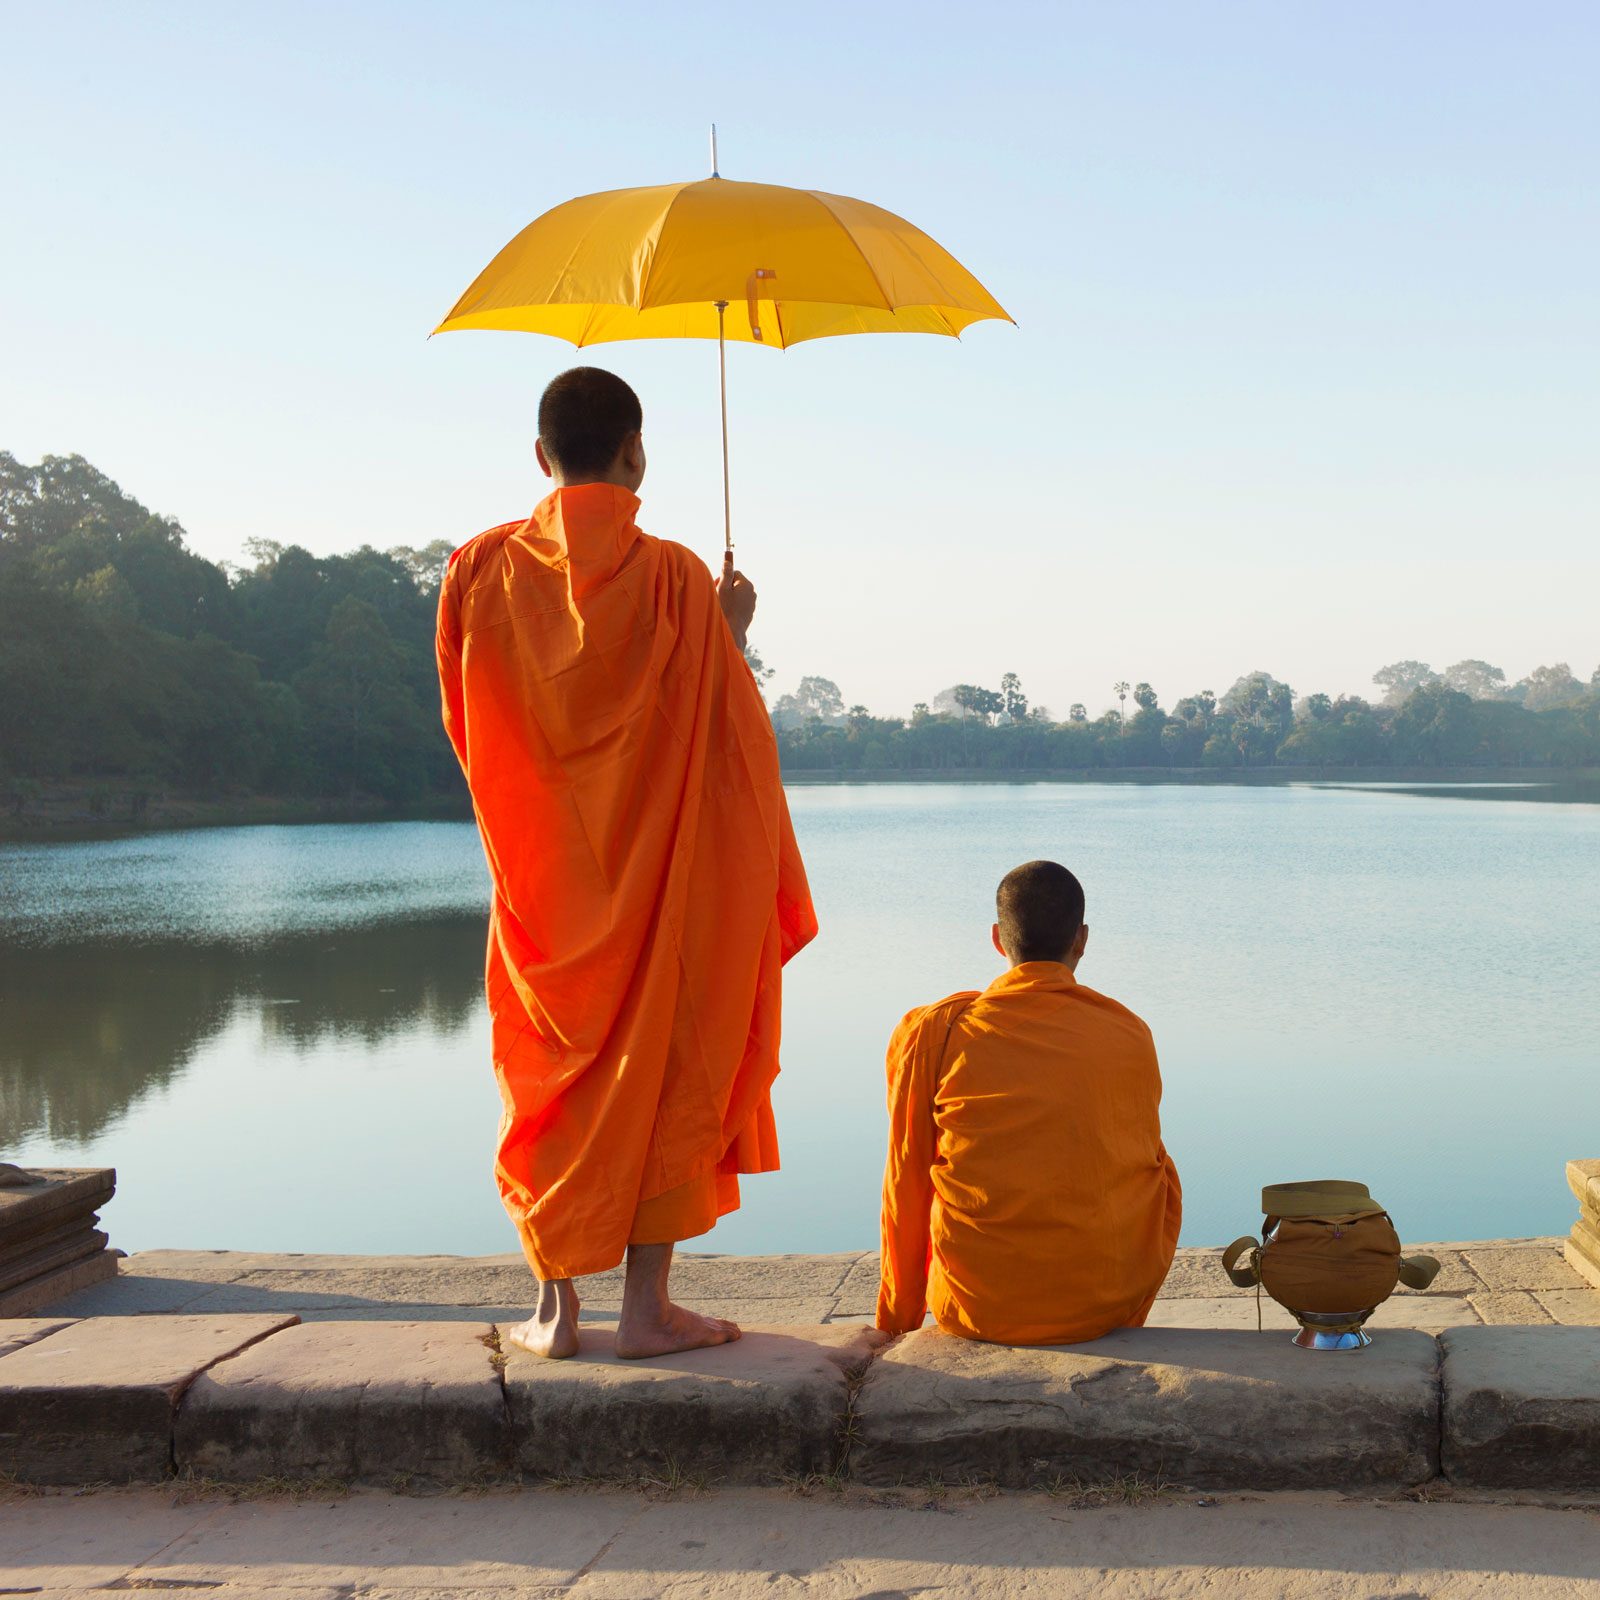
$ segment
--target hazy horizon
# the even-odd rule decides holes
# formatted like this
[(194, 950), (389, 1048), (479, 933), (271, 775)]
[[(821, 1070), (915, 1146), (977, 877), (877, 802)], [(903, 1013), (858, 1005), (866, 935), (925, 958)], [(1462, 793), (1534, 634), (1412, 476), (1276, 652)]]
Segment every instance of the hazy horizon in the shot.
[(897, 15), (814, 7), (804, 29), (758, 8), (736, 26), (702, 5), (623, 18), (599, 41), (579, 14), (488, 4), (466, 40), (438, 5), (158, 5), (133, 12), (71, 3), (7, 15), (15, 72), (0, 119), (11, 149), (13, 246), (1, 254), (0, 445), (24, 460), (79, 452), (154, 510), (178, 517), (199, 553), (234, 562), (255, 536), (331, 551), (465, 538), (530, 510), (544, 488), (532, 458), (533, 409), (544, 381), (580, 359), (615, 368), (641, 391), (651, 463), (640, 523), (715, 560), (721, 527), (714, 348), (694, 342), (571, 347), (509, 333), (425, 336), (490, 256), (532, 217), (576, 193), (702, 175), (707, 122), (719, 121), (725, 174), (857, 194), (905, 215), (958, 254), (1018, 320), (947, 339), (822, 340), (787, 353), (729, 351), (735, 534), (762, 601), (753, 637), (784, 692), (812, 673), (883, 714), (1015, 670), (1035, 703), (1104, 710), (1116, 680), (1150, 680), (1166, 703), (1263, 668), (1303, 692), (1376, 694), (1370, 674), (1392, 660), (1486, 658), (1515, 678), (1560, 660), (1586, 681), (1597, 664), (1600, 217), (1592, 204), (1600, 136), (1592, 89), (1600, 13), (1573, 2), (1518, 13), (1485, 4), (1283, 10), (1266, 4), (992, 7), (978, 36), (952, 7), (922, 7), (914, 35)]

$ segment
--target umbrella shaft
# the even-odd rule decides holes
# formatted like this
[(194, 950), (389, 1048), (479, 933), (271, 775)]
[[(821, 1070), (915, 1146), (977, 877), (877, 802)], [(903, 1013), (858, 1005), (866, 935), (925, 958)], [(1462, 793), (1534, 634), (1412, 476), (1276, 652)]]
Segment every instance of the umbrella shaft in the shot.
[(718, 317), (718, 344), (722, 447), (725, 531), (725, 550), (731, 552), (733, 546), (731, 536), (731, 505), (726, 383), (726, 364), (724, 330), (727, 301), (717, 301), (716, 306)]

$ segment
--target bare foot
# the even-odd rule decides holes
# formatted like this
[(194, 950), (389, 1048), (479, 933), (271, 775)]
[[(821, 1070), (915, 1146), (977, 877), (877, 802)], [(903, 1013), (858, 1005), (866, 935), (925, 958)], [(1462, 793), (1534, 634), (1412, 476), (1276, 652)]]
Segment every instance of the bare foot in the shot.
[(615, 1341), (615, 1352), (618, 1358), (628, 1360), (644, 1359), (737, 1341), (741, 1335), (737, 1325), (727, 1320), (701, 1315), (669, 1302), (661, 1309), (637, 1316), (626, 1315), (619, 1323)]
[(541, 1283), (539, 1302), (532, 1317), (525, 1322), (507, 1327), (503, 1336), (509, 1344), (538, 1356), (553, 1359), (565, 1359), (577, 1355), (579, 1348), (578, 1317), (580, 1302), (570, 1280)]

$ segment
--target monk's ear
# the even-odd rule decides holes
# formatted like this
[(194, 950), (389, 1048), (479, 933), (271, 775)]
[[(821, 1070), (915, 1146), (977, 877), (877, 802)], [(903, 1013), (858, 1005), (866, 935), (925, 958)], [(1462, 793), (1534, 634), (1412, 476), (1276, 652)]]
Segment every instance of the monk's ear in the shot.
[(623, 443), (622, 454), (626, 475), (636, 489), (642, 482), (646, 468), (646, 458), (641, 432), (635, 432)]
[(542, 441), (535, 439), (535, 453), (537, 462), (541, 470), (546, 477), (553, 477), (553, 470), (543, 448)]
[(1001, 939), (999, 925), (996, 921), (991, 927), (991, 937), (994, 948), (999, 954), (1009, 960), (1008, 954), (1005, 949)]
[(1072, 950), (1072, 960), (1075, 962), (1081, 959), (1086, 950), (1089, 932), (1087, 923), (1081, 925)]

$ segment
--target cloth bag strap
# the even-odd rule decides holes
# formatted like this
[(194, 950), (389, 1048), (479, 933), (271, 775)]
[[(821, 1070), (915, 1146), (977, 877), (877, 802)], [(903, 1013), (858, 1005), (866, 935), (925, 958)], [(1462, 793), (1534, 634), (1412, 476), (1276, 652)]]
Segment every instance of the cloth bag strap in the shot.
[[(1254, 1236), (1242, 1236), (1227, 1247), (1223, 1252), (1222, 1265), (1230, 1280), (1238, 1287), (1245, 1288), (1260, 1285), (1260, 1243)], [(1238, 1264), (1248, 1255), (1248, 1264), (1242, 1267)]]

